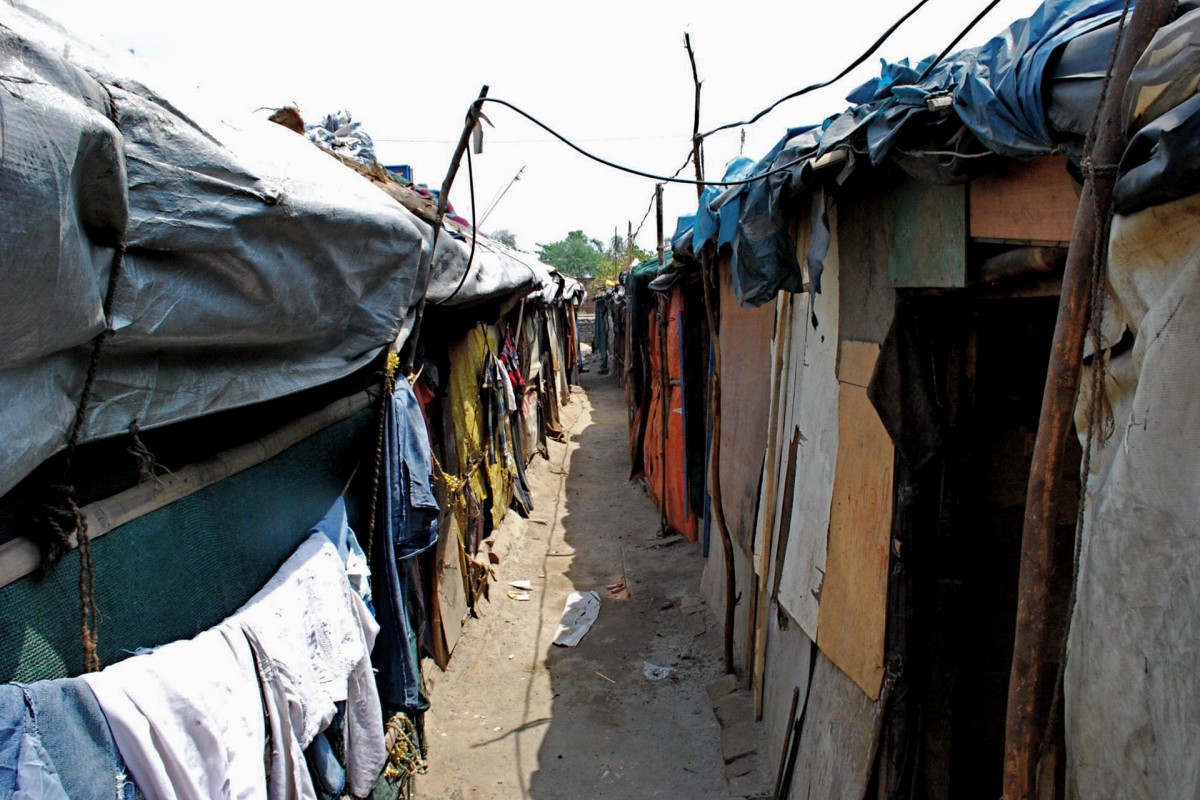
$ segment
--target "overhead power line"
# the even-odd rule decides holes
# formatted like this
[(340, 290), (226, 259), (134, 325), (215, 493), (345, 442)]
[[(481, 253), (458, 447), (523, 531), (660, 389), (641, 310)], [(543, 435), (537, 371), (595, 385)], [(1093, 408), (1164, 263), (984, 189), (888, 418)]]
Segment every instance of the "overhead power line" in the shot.
[(798, 158), (753, 177), (732, 181), (700, 181), (672, 176), (664, 176), (630, 167), (617, 163), (588, 151), (555, 130), (541, 120), (512, 103), (499, 98), (487, 97), (481, 99), (477, 102), (497, 104), (509, 109), (541, 128), (578, 153), (598, 163), (620, 171), (654, 180), (661, 183), (675, 183), (688, 185), (719, 186), (730, 187), (750, 184), (787, 170), (805, 161), (807, 157)]
[(753, 124), (783, 103), (798, 97), (829, 86), (844, 77), (863, 63), (880, 49), (898, 28), (930, 1), (920, 0), (909, 10), (887, 29), (869, 48), (833, 77), (827, 80), (808, 85), (777, 100), (748, 119), (743, 121), (724, 124), (701, 135), (704, 139), (720, 131)]

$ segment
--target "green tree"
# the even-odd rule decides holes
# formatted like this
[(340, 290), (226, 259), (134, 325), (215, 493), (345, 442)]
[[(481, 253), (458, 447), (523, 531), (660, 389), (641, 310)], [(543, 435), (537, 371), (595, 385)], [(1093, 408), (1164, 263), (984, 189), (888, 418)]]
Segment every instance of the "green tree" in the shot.
[(540, 260), (555, 267), (563, 274), (578, 278), (585, 276), (595, 276), (605, 264), (606, 254), (602, 248), (604, 243), (588, 238), (580, 229), (568, 233), (564, 239), (550, 244), (538, 244), (538, 256)]
[(493, 240), (499, 242), (513, 249), (519, 249), (517, 242), (516, 236), (510, 229), (498, 229), (487, 235)]

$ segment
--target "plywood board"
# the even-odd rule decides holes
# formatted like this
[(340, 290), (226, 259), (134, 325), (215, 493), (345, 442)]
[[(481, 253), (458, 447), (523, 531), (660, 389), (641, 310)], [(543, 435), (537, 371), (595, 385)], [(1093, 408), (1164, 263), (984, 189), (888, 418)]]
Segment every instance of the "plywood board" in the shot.
[(966, 246), (967, 230), (965, 185), (947, 186), (920, 183), (913, 179), (905, 179), (888, 191), (881, 192), (880, 200), (886, 204), (885, 224), (888, 235), (888, 275), (892, 287), (962, 287), (966, 285)]
[(839, 447), (830, 520), (825, 582), (820, 605), (818, 647), (872, 699), (878, 698), (883, 678), (891, 527), (892, 523), (894, 451), (892, 441), (865, 392), (880, 348), (876, 344), (847, 341), (842, 344), (839, 408)]
[(889, 259), (892, 246), (890, 239), (890, 219), (888, 207), (881, 199), (881, 190), (873, 185), (840, 199), (837, 230), (841, 278), (840, 329), (842, 337), (859, 341), (883, 343), (894, 316), (896, 293), (889, 280)]
[(436, 647), (435, 654), (439, 666), (444, 669), (461, 634), (463, 620), (468, 612), (466, 593), (461, 564), (465, 559), (458, 523), (454, 513), (443, 516), (443, 527), (436, 546), (435, 577), (436, 593), (434, 614)]
[(864, 797), (873, 767), (884, 703), (870, 700), (824, 654), (818, 653), (809, 690), (789, 800), (810, 800), (827, 798), (839, 800), (859, 800)]
[(752, 549), (771, 402), (771, 374), (772, 368), (770, 344), (775, 328), (775, 302), (770, 302), (759, 308), (745, 308), (739, 305), (732, 288), (727, 258), (722, 258), (720, 280), (721, 325), (720, 330), (721, 364), (721, 433), (719, 470), (725, 515), (732, 537), (747, 553)]
[[(826, 564), (826, 551), (838, 442), (838, 386), (837, 373), (840, 273), (836, 236), (827, 255), (820, 294), (807, 293), (794, 298), (792, 328), (802, 339), (790, 354), (789, 369), (794, 380), (788, 401), (792, 416), (784, 429), (790, 442), (794, 431), (799, 431), (795, 478), (792, 488), (789, 531), (780, 535), (786, 537), (778, 600), (812, 640), (817, 641), (819, 608)], [(781, 509), (780, 519), (788, 518), (787, 509)]]
[(775, 532), (775, 517), (777, 509), (777, 496), (780, 486), (779, 477), (781, 473), (781, 422), (784, 405), (782, 388), (785, 380), (784, 362), (786, 358), (791, 335), (790, 324), (791, 319), (790, 306), (793, 295), (782, 291), (775, 300), (776, 327), (771, 343), (771, 401), (759, 498), (753, 553), (758, 575), (768, 575), (766, 567), (770, 557), (763, 554), (764, 546), (769, 551)]
[(1066, 159), (1063, 155), (1026, 161), (1012, 161), (1003, 169), (977, 178), (970, 185), (970, 235), (975, 238), (1052, 243), (1067, 242), (1071, 240), (1078, 199), (1076, 186), (1066, 169)]

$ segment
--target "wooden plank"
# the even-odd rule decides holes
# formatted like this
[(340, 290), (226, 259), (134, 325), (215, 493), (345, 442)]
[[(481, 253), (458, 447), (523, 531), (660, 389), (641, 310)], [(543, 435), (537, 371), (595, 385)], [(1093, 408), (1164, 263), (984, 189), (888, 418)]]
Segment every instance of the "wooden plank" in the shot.
[(912, 179), (905, 179), (881, 196), (888, 208), (888, 275), (892, 287), (928, 288), (933, 287), (962, 287), (966, 285), (966, 241), (967, 237), (966, 186), (947, 186), (924, 184)]
[(880, 346), (874, 343), (845, 340), (842, 344), (842, 349), (838, 372), (838, 378), (840, 382), (866, 388), (869, 382), (880, 351)]
[(754, 698), (755, 720), (762, 720), (763, 711), (770, 594), (772, 554), (774, 540), (777, 494), (779, 486), (781, 439), (780, 421), (781, 411), (781, 388), (785, 379), (784, 366), (791, 338), (791, 293), (781, 293), (776, 301), (776, 329), (771, 348), (772, 360), (771, 395), (773, 399), (768, 426), (768, 446), (765, 456), (754, 551), (757, 577), (754, 623), (754, 654), (752, 680)]
[(817, 641), (818, 613), (826, 564), (826, 550), (838, 445), (838, 387), (837, 374), (840, 274), (837, 240), (835, 236), (825, 262), (821, 294), (805, 293), (794, 298), (792, 327), (803, 337), (800, 347), (793, 347), (789, 366), (795, 377), (793, 393), (789, 398), (793, 416), (786, 429), (790, 440), (792, 431), (799, 430), (799, 443), (790, 513), (790, 531), (780, 536), (786, 538), (778, 600), (812, 640)]
[(879, 697), (884, 669), (888, 577), (893, 504), (894, 446), (867, 396), (865, 385), (880, 349), (875, 344), (843, 342), (842, 375), (853, 380), (841, 384), (839, 402), (839, 447), (830, 520), (825, 582), (820, 608), (818, 647), (873, 700)]
[(749, 554), (753, 548), (760, 483), (772, 397), (770, 391), (772, 364), (769, 344), (775, 329), (775, 303), (768, 303), (758, 308), (746, 308), (739, 305), (732, 287), (728, 257), (722, 257), (719, 268), (721, 322), (720, 339), (722, 376), (720, 405), (721, 433), (719, 470), (726, 518), (732, 538)]
[(1001, 240), (1018, 240), (1040, 243), (1070, 242), (1079, 195), (1074, 181), (1066, 170), (1066, 156), (1054, 156), (1027, 161), (1009, 161), (1003, 169), (976, 178), (969, 187), (970, 209), (969, 232), (971, 237)]
[(870, 186), (839, 199), (837, 234), (839, 246), (841, 278), (840, 311), (840, 332), (843, 339), (882, 343), (891, 325), (894, 315), (896, 293), (890, 282), (888, 269), (891, 247), (888, 205), (880, 201), (881, 191), (877, 186)]
[(436, 545), (434, 606), (433, 613), (435, 662), (444, 670), (461, 634), (463, 620), (469, 611), (462, 568), (465, 558), (458, 522), (454, 514), (444, 515), (445, 523)]
[(824, 654), (818, 653), (810, 685), (797, 759), (788, 800), (811, 800), (818, 798), (857, 800), (865, 796), (874, 763), (884, 702), (869, 700)]

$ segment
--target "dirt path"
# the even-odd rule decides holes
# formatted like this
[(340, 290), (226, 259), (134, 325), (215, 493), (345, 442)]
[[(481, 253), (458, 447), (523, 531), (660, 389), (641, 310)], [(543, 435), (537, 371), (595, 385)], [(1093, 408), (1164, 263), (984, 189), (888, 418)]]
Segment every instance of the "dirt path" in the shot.
[[(512, 547), (498, 566), (491, 602), (466, 626), (445, 674), (431, 668), (432, 706), (425, 723), (430, 745), (430, 771), (417, 782), (417, 798), (471, 800), (498, 798), (727, 798), (728, 792), (719, 745), (720, 732), (705, 687), (720, 675), (719, 642), (713, 623), (697, 592), (702, 564), (699, 546), (682, 543), (657, 547), (658, 513), (639, 487), (629, 483), (624, 396), (611, 378), (584, 374), (586, 393), (577, 391), (564, 411), (564, 425), (570, 428), (570, 444), (550, 443), (550, 461), (535, 458), (529, 477), (536, 507), (529, 521), (510, 513), (501, 532), (499, 551)], [(567, 595), (572, 591), (598, 590), (603, 601), (597, 622), (576, 649), (551, 645)], [(533, 582), (530, 602), (509, 599), (507, 582), (523, 578)], [(653, 682), (644, 675), (644, 662), (675, 668), (669, 677)], [(607, 588), (625, 579), (632, 596), (620, 600)]]

